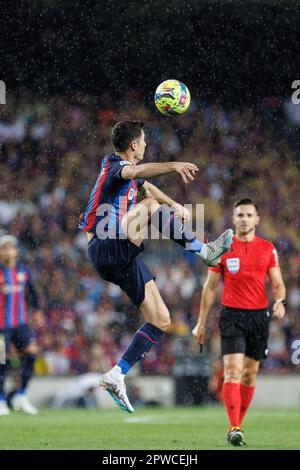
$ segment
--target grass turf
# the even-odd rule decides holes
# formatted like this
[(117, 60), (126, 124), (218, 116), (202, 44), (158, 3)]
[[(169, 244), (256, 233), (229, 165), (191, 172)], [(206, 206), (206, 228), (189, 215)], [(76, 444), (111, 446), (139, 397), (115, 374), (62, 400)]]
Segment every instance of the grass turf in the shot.
[[(227, 423), (224, 409), (218, 407), (200, 408), (139, 409), (133, 414), (128, 414), (118, 409), (108, 410), (94, 410), (74, 409), (52, 410), (48, 409), (40, 410), (39, 415), (33, 417), (19, 413), (13, 412), (7, 417), (0, 417), (1, 434), (0, 449), (13, 450), (19, 449), (46, 450), (60, 449), (129, 450), (136, 449), (151, 450), (182, 450), (227, 449), (239, 451), (244, 449), (236, 449), (226, 443), (225, 438)], [(244, 423), (245, 439), (247, 443), (247, 449), (300, 449), (300, 408), (289, 410), (251, 410), (246, 418)]]

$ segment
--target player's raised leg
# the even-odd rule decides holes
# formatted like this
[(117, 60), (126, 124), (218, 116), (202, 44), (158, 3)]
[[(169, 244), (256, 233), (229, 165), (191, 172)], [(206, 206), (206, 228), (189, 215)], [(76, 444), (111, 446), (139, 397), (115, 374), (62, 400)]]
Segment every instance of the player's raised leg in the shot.
[(190, 251), (201, 258), (204, 263), (209, 266), (215, 266), (219, 263), (221, 256), (229, 250), (233, 240), (233, 230), (231, 229), (226, 230), (217, 240), (207, 243), (207, 244), (199, 241), (183, 221), (183, 220), (176, 216), (172, 208), (162, 204), (152, 217), (152, 222), (162, 234), (170, 238), (187, 250)]
[(100, 384), (104, 389), (108, 391), (116, 403), (123, 409), (129, 412), (135, 412), (127, 396), (124, 379), (131, 368), (147, 354), (154, 345), (158, 344), (161, 337), (170, 326), (170, 314), (164, 302), (154, 281), (152, 280), (145, 285), (145, 297), (140, 306), (140, 310), (144, 317), (146, 322), (134, 335), (128, 348), (116, 365), (112, 370), (102, 376)]
[(140, 246), (148, 234), (148, 230), (150, 222), (152, 217), (157, 211), (160, 207), (159, 202), (152, 198), (146, 197), (132, 209), (124, 215), (121, 225), (123, 232), (129, 240), (137, 246)]
[[(207, 243), (200, 242), (184, 223), (182, 219), (177, 216), (172, 208), (165, 205), (160, 205), (154, 198), (147, 198), (126, 214), (122, 221), (122, 230), (131, 241), (139, 247), (146, 235), (150, 221), (161, 233), (179, 244), (185, 249), (200, 257), (205, 264), (209, 266), (215, 266), (219, 263), (221, 256), (229, 250), (233, 239), (233, 229), (226, 230), (219, 238), (214, 241)], [(180, 204), (176, 204), (181, 208)]]

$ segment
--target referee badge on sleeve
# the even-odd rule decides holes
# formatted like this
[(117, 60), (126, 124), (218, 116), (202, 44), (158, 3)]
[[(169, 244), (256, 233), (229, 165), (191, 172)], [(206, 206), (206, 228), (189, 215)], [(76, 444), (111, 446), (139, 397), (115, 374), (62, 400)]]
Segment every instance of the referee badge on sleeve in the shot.
[(240, 259), (238, 258), (228, 258), (230, 259), (226, 259), (226, 265), (228, 270), (231, 274), (235, 274), (239, 271), (240, 265)]

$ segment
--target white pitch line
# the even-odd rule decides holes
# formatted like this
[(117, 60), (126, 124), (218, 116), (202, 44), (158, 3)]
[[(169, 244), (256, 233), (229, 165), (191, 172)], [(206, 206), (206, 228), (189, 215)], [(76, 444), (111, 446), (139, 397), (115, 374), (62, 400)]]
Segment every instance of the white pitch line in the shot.
[(142, 423), (151, 422), (159, 424), (166, 424), (166, 419), (168, 423), (169, 424), (174, 424), (179, 425), (188, 423), (185, 417), (178, 419), (178, 416), (174, 415), (166, 415), (163, 420), (160, 416), (146, 416), (130, 417), (124, 418), (124, 422), (129, 423)]
[(129, 423), (142, 423), (151, 421), (158, 422), (162, 422), (162, 421), (158, 419), (154, 416), (142, 416), (138, 417), (129, 417), (124, 419), (124, 422)]

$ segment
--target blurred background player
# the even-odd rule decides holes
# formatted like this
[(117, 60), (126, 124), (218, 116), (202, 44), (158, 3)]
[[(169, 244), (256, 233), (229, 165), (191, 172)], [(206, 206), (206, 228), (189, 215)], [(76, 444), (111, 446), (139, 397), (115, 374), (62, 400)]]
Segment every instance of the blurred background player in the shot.
[[(229, 228), (216, 241), (206, 244), (199, 242), (187, 229), (183, 222), (188, 220), (190, 215), (188, 210), (165, 194), (154, 185), (144, 179), (176, 172), (180, 175), (185, 183), (194, 180), (194, 176), (198, 169), (194, 163), (176, 162), (136, 164), (143, 160), (146, 146), (143, 121), (120, 121), (112, 130), (113, 153), (104, 158), (98, 178), (94, 187), (85, 213), (81, 215), (79, 228), (87, 233), (89, 257), (94, 267), (102, 278), (120, 286), (144, 316), (147, 322), (135, 334), (129, 347), (114, 368), (102, 376), (101, 386), (108, 391), (116, 403), (128, 412), (134, 411), (127, 397), (124, 378), (134, 364), (144, 357), (154, 344), (158, 343), (161, 337), (170, 325), (170, 314), (154, 281), (155, 278), (138, 256), (144, 249), (143, 241), (147, 233), (150, 220), (158, 230), (201, 258), (206, 265), (217, 266), (221, 255), (228, 250), (232, 242), (233, 231)], [(136, 205), (139, 190), (144, 197), (143, 201)]]
[[(280, 319), (285, 316), (285, 298), (286, 292), (279, 265), (278, 253), (273, 244), (257, 236), (255, 232), (259, 219), (257, 206), (249, 199), (242, 199), (234, 205), (233, 218), (233, 223), (235, 227), (235, 234), (230, 252), (223, 255), (218, 266), (210, 268), (202, 293), (198, 323), (192, 332), (202, 346), (205, 336), (207, 315), (214, 302), (221, 275), (224, 283), (220, 326), (221, 332), (221, 345), (224, 367), (224, 381), (222, 394), (230, 425), (228, 432), (228, 441), (235, 446), (244, 445), (243, 434), (241, 428), (242, 422), (254, 395), (256, 378), (261, 360), (267, 356), (269, 324), (272, 317)], [(275, 303), (271, 314), (268, 307), (269, 303), (266, 291), (266, 279), (267, 275), (270, 282)]]
[(18, 240), (13, 235), (4, 235), (0, 237), (0, 335), (4, 338), (5, 344), (6, 362), (0, 365), (0, 416), (8, 415), (10, 411), (7, 405), (4, 389), (5, 380), (10, 367), (9, 355), (11, 344), (15, 346), (19, 356), (21, 365), (20, 375), (21, 379), (20, 387), (12, 397), (11, 402), (12, 407), (16, 410), (21, 410), (29, 414), (33, 415), (37, 414), (37, 410), (29, 401), (26, 394), (26, 390), (34, 370), (34, 364), (37, 351), (37, 347), (35, 343), (30, 329), (28, 325), (28, 315), (26, 303), (26, 296), (34, 309), (39, 309), (38, 297), (35, 289), (30, 279), (29, 273), (25, 267), (21, 265), (18, 261), (19, 252), (18, 247)]

